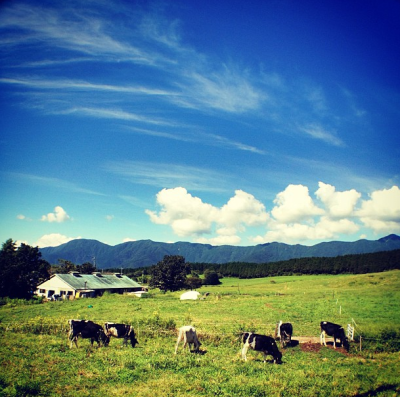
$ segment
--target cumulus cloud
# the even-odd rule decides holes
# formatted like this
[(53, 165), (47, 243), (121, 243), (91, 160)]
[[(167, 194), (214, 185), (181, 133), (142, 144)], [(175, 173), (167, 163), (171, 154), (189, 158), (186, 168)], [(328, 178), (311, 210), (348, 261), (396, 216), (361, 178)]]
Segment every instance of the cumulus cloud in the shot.
[(265, 206), (252, 195), (241, 190), (235, 190), (235, 195), (221, 208), (217, 222), (225, 225), (232, 226), (243, 224), (250, 226), (255, 226), (263, 224), (267, 221), (269, 216), (266, 211)]
[[(170, 226), (176, 235), (186, 237), (194, 237), (196, 242), (217, 245), (239, 245), (242, 241), (242, 235), (252, 228), (265, 226), (266, 232), (249, 238), (254, 243), (263, 243), (276, 241), (288, 243), (308, 243), (339, 238), (344, 235), (350, 236), (360, 232), (364, 239), (369, 228), (376, 232), (394, 233), (400, 230), (400, 191), (397, 185), (388, 190), (382, 190), (371, 193), (369, 200), (364, 200), (358, 209), (361, 194), (354, 189), (343, 191), (336, 191), (336, 187), (319, 181), (319, 186), (312, 198), (307, 187), (302, 185), (290, 185), (276, 195), (271, 212), (266, 211), (265, 205), (252, 195), (241, 190), (236, 190), (235, 195), (219, 208), (191, 195), (184, 187), (161, 190), (157, 195), (157, 203), (160, 207), (159, 211), (145, 210), (153, 223)], [(325, 207), (322, 208), (316, 204), (317, 199)]]
[(49, 214), (41, 216), (41, 221), (48, 222), (52, 223), (53, 222), (61, 223), (69, 220), (71, 218), (61, 206), (56, 206), (53, 213), (47, 213)]
[(359, 230), (359, 226), (352, 221), (347, 219), (333, 220), (327, 217), (321, 217), (319, 222), (301, 223), (293, 223), (289, 224), (285, 223), (270, 222), (268, 226), (270, 228), (265, 235), (256, 237), (252, 240), (256, 243), (276, 242), (283, 242), (291, 244), (302, 242), (320, 240), (325, 240), (334, 238), (339, 234), (351, 235)]
[(318, 198), (324, 203), (327, 210), (330, 216), (334, 218), (341, 218), (351, 216), (359, 198), (362, 196), (354, 189), (342, 192), (337, 192), (334, 186), (320, 182), (319, 183), (319, 189), (315, 193)]
[(400, 190), (398, 186), (391, 187), (393, 188), (374, 191), (370, 196), (370, 200), (364, 200), (359, 211), (357, 213), (364, 225), (376, 232), (400, 232)]
[(157, 195), (157, 202), (162, 208), (158, 214), (153, 211), (147, 210), (145, 211), (153, 223), (166, 225), (170, 225), (176, 235), (183, 236), (198, 235), (211, 232), (212, 224), (218, 210), (210, 204), (203, 203), (202, 200), (189, 194), (186, 189), (182, 187), (171, 189), (163, 189)]
[(18, 214), (17, 217), (17, 219), (21, 220), (25, 220), (26, 219), (25, 215), (21, 214)]
[(64, 235), (57, 233), (53, 233), (49, 234), (46, 234), (39, 238), (35, 245), (41, 248), (44, 247), (52, 247), (61, 245), (75, 239), (79, 239), (82, 237), (68, 237)]
[(135, 239), (133, 239), (128, 237), (123, 239), (123, 243), (128, 242), (138, 241)]
[(112, 221), (114, 219), (114, 215), (106, 215), (106, 217), (105, 217), (107, 221)]
[(152, 222), (157, 224), (170, 225), (175, 234), (179, 236), (200, 236), (204, 234), (209, 234), (213, 231), (213, 227), (217, 228), (218, 237), (208, 240), (201, 240), (216, 244), (231, 244), (240, 242), (240, 237), (237, 236), (238, 231), (243, 231), (246, 226), (256, 226), (264, 223), (268, 220), (268, 215), (263, 204), (257, 200), (252, 195), (240, 190), (236, 191), (234, 196), (224, 205), (220, 208), (204, 202), (198, 197), (194, 197), (184, 188), (178, 187), (171, 189), (164, 189), (157, 194), (157, 203), (160, 205), (161, 209), (158, 213), (148, 210), (146, 212)]
[(274, 201), (276, 205), (272, 210), (271, 213), (275, 220), (281, 223), (292, 223), (311, 218), (315, 216), (324, 214), (324, 210), (316, 206), (310, 196), (308, 187), (301, 185), (290, 185), (282, 192), (278, 193)]

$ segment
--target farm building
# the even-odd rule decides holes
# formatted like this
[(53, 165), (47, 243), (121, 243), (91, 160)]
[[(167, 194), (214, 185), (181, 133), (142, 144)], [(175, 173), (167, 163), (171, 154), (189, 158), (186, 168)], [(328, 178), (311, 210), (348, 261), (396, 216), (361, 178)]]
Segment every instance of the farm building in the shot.
[(114, 293), (128, 293), (141, 294), (146, 291), (142, 286), (128, 277), (119, 273), (111, 274), (104, 274), (97, 272), (90, 274), (81, 274), (77, 272), (71, 272), (67, 274), (55, 274), (48, 280), (37, 286), (36, 295), (43, 296), (49, 299), (72, 299), (76, 297), (91, 297), (100, 296), (106, 291)]

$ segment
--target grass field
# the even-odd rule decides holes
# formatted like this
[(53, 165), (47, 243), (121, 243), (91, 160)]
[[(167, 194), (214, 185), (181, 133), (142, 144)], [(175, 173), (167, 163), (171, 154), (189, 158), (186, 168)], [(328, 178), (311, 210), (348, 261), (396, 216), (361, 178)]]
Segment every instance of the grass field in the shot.
[[(361, 275), (313, 276), (293, 276), (243, 280), (226, 278), (220, 286), (200, 288), (200, 292), (210, 292), (204, 300), (180, 302), (180, 292), (163, 294), (152, 290), (147, 298), (106, 294), (100, 298), (27, 305), (12, 301), (0, 307), (0, 365), (0, 396), (175, 396), (400, 396), (400, 354), (396, 344), (400, 335), (400, 271)], [(294, 336), (319, 336), (319, 321), (326, 320), (344, 325), (355, 320), (357, 338), (362, 335), (363, 350), (359, 352), (359, 342), (352, 343), (349, 355), (340, 349), (303, 344), (283, 349), (283, 362), (280, 366), (262, 362), (262, 356), (249, 351), (247, 362), (241, 361), (239, 335), (244, 330), (273, 335), (278, 320), (290, 321), (294, 328)], [(107, 348), (91, 348), (88, 340), (79, 340), (79, 348), (69, 348), (67, 322), (69, 318), (94, 320), (100, 324), (109, 321), (131, 323), (135, 328), (139, 344), (136, 348), (122, 347), (122, 340), (113, 339)], [(188, 324), (196, 326), (202, 345), (202, 354), (193, 354), (180, 350), (177, 355), (173, 355), (176, 338), (176, 328)], [(384, 338), (389, 335), (390, 343)]]

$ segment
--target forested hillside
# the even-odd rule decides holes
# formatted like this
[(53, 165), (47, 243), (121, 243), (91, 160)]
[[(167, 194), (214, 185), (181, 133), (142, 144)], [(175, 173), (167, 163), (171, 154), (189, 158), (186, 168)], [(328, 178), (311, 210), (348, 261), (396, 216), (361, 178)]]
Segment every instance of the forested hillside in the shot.
[(292, 259), (291, 260), (260, 264), (252, 263), (236, 262), (223, 264), (191, 263), (192, 270), (202, 273), (207, 269), (213, 269), (225, 277), (254, 278), (285, 275), (300, 274), (341, 274), (346, 273), (359, 274), (386, 271), (396, 269), (400, 269), (400, 250), (394, 250), (375, 253), (329, 257), (316, 257)]

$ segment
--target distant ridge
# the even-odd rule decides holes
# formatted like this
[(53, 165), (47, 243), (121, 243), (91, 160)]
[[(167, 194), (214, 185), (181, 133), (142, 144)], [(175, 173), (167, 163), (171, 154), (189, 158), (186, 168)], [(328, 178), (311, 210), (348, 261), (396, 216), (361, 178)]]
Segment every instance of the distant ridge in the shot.
[(39, 249), (43, 258), (52, 264), (57, 264), (59, 259), (64, 259), (80, 265), (85, 262), (92, 262), (95, 257), (97, 268), (133, 268), (149, 266), (157, 263), (166, 255), (182, 255), (187, 262), (212, 263), (244, 262), (255, 263), (265, 263), (281, 261), (297, 258), (314, 257), (331, 257), (354, 254), (370, 253), (400, 249), (400, 236), (391, 234), (378, 240), (360, 240), (353, 242), (346, 242), (336, 241), (320, 243), (313, 246), (291, 245), (277, 242), (245, 247), (237, 246), (214, 246), (205, 244), (178, 242), (172, 244), (143, 240), (128, 242), (114, 246), (107, 245), (96, 240), (77, 239), (56, 247), (47, 247)]

